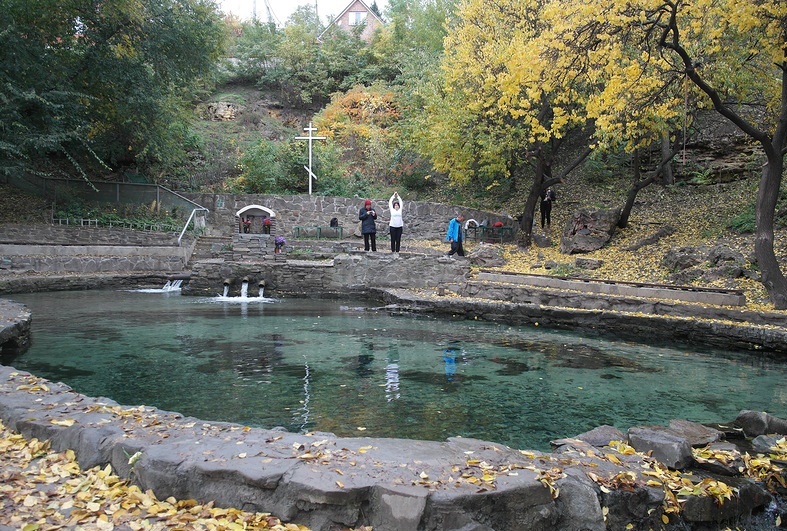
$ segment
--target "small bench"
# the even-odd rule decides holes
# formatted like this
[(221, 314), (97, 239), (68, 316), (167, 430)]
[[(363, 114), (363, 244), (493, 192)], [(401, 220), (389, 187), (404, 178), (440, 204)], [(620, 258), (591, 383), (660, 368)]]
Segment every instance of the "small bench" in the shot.
[(328, 238), (334, 237), (333, 238), (343, 239), (343, 226), (319, 226), (318, 229), (318, 239), (323, 237)]
[(343, 238), (343, 227), (339, 226), (334, 227), (328, 226), (318, 226), (295, 226), (293, 229), (293, 233), (295, 238), (307, 237), (306, 233), (314, 230), (316, 239), (334, 237), (339, 239)]
[(486, 242), (487, 238), (497, 240), (498, 238), (501, 244), (506, 240), (510, 241), (513, 240), (513, 227), (497, 227), (481, 226), (481, 239)]

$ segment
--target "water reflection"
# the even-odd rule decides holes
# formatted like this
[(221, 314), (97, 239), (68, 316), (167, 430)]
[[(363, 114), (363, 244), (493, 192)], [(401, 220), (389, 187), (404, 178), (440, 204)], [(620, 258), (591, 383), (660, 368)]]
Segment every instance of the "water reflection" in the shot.
[(603, 423), (625, 428), (644, 423), (667, 423), (672, 417), (705, 422), (729, 421), (742, 409), (764, 410), (779, 416), (787, 416), (787, 392), (784, 385), (785, 365), (751, 353), (691, 350), (602, 340), (569, 333), (480, 322), (451, 321), (450, 327), (434, 317), (396, 316), (334, 301), (286, 300), (263, 304), (220, 303), (176, 295), (117, 292), (60, 292), (13, 296), (33, 310), (33, 345), (27, 353), (1, 362), (53, 380), (63, 381), (84, 394), (109, 397), (125, 405), (145, 404), (210, 420), (222, 420), (263, 427), (283, 427), (291, 431), (330, 431), (342, 436), (357, 435), (360, 427), (366, 435), (440, 440), (458, 435), (496, 441), (518, 448), (547, 449), (549, 439), (572, 436)]
[(399, 399), (401, 395), (399, 391), (399, 356), (398, 349), (394, 348), (391, 348), (388, 353), (386, 369), (385, 370), (386, 380), (385, 384), (386, 394), (386, 398), (388, 402)]

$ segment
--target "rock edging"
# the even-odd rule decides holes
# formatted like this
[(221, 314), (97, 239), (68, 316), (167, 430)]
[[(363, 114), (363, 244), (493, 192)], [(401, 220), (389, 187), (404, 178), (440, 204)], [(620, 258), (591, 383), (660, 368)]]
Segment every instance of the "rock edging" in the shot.
[[(475, 439), (451, 438), (444, 442), (367, 438), (340, 438), (328, 433), (299, 434), (204, 421), (148, 407), (122, 407), (110, 400), (79, 395), (67, 387), (0, 365), (0, 418), (9, 428), (31, 439), (50, 440), (54, 451), (73, 449), (82, 468), (111, 464), (119, 476), (133, 479), (142, 489), (151, 489), (160, 498), (196, 499), (250, 511), (271, 512), (285, 520), (296, 521), (318, 531), (328, 531), (370, 524), (375, 530), (530, 531), (630, 529), (684, 529), (693, 524), (711, 525), (726, 520), (743, 518), (765, 507), (772, 500), (766, 484), (739, 476), (717, 480), (710, 470), (692, 471), (693, 476), (679, 476), (660, 461), (634, 450), (647, 447), (671, 460), (677, 456), (694, 466), (699, 460), (686, 454), (690, 439), (701, 440), (709, 434), (699, 425), (638, 429), (636, 438), (606, 426), (572, 439), (554, 441), (555, 453), (522, 451)], [(748, 429), (779, 427), (787, 423), (765, 414), (750, 411)], [(673, 480), (684, 486), (688, 477), (702, 495), (687, 494), (680, 504), (668, 484)], [(730, 494), (720, 506), (716, 497), (700, 491), (702, 485), (712, 484)]]

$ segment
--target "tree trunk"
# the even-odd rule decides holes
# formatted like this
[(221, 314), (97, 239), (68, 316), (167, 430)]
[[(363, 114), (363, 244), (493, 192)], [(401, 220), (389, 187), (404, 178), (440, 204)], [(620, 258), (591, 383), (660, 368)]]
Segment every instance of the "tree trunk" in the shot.
[(626, 228), (628, 223), (633, 206), (639, 191), (644, 188), (655, 182), (659, 175), (661, 175), (666, 168), (670, 167), (671, 161), (675, 154), (677, 147), (662, 152), (662, 158), (658, 167), (646, 178), (640, 180), (639, 159), (639, 151), (635, 149), (634, 156), (634, 168), (635, 180), (628, 192), (626, 201), (621, 211), (621, 215), (617, 226), (620, 228)]
[(755, 253), (761, 273), (761, 280), (775, 308), (780, 310), (787, 309), (787, 280), (781, 270), (774, 251), (774, 218), (776, 205), (780, 188), (784, 163), (781, 151), (777, 149), (765, 149), (768, 156), (768, 162), (763, 170), (757, 195)]
[[(662, 137), (661, 146), (661, 156), (662, 160), (672, 160), (672, 145), (670, 141), (669, 134), (667, 133)], [(674, 184), (674, 176), (671, 162), (664, 165), (662, 171), (662, 184), (666, 186)]]
[(774, 221), (776, 204), (781, 183), (784, 160), (783, 148), (787, 142), (787, 61), (783, 61), (777, 65), (781, 71), (780, 87), (781, 91), (781, 100), (780, 111), (773, 135), (770, 139), (765, 130), (760, 129), (735, 112), (733, 108), (727, 105), (717, 90), (712, 87), (700, 74), (696, 68), (696, 63), (686, 48), (680, 44), (677, 17), (680, 3), (673, 3), (671, 7), (672, 15), (663, 31), (659, 44), (677, 53), (684, 64), (688, 78), (711, 99), (715, 109), (763, 147), (768, 161), (762, 173), (758, 189), (756, 209), (757, 226), (755, 240), (755, 253), (762, 276), (761, 281), (768, 292), (775, 309), (787, 309), (787, 280), (780, 269), (774, 250)]
[(526, 248), (530, 246), (532, 242), (532, 230), (534, 223), (534, 217), (535, 207), (538, 202), (544, 182), (545, 169), (546, 163), (540, 155), (537, 159), (535, 174), (532, 185), (525, 204), (520, 223), (520, 231), (518, 241), (519, 245)]

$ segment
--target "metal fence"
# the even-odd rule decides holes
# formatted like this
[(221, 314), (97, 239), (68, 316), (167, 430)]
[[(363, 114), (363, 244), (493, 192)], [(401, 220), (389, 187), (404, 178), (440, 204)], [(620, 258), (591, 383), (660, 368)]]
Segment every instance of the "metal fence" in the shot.
[(152, 232), (177, 232), (181, 230), (181, 226), (178, 226), (171, 223), (158, 223), (127, 221), (104, 221), (97, 219), (66, 217), (52, 217), (52, 225), (64, 225), (88, 227), (95, 227), (122, 228)]
[[(192, 228), (197, 229), (206, 227), (209, 210), (173, 191), (157, 184), (127, 183), (96, 181), (89, 182), (79, 179), (61, 179), (27, 174), (23, 177), (17, 176), (4, 176), (0, 178), (5, 182), (23, 190), (50, 198), (56, 202), (71, 200), (77, 198), (89, 203), (145, 205), (154, 211), (167, 213), (170, 217), (181, 220), (186, 224), (191, 224)], [(75, 224), (87, 226), (97, 222), (93, 220), (55, 218), (53, 213), (53, 224)], [(148, 224), (130, 227), (140, 230), (174, 230), (170, 224)], [(124, 226), (120, 222), (115, 226)], [(177, 231), (181, 227), (173, 227)]]

